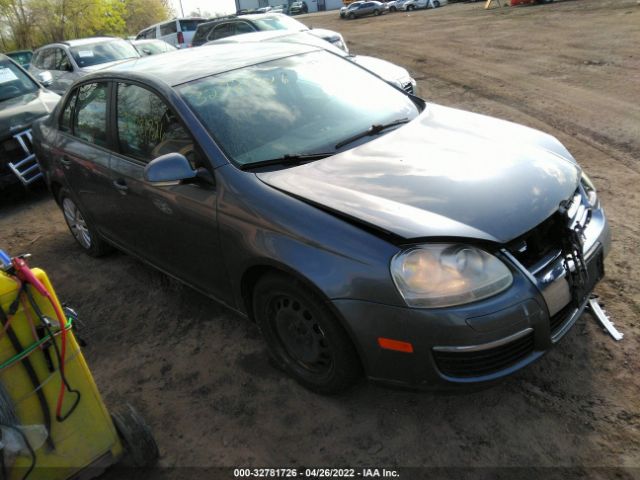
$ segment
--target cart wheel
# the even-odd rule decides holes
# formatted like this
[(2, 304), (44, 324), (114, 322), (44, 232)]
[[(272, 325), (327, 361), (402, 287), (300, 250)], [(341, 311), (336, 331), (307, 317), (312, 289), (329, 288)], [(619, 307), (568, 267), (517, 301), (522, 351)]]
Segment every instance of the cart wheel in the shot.
[(111, 414), (112, 419), (125, 450), (121, 463), (125, 466), (130, 467), (147, 467), (155, 464), (159, 456), (159, 452), (158, 447), (149, 427), (139, 413), (130, 404), (126, 404), (120, 411)]

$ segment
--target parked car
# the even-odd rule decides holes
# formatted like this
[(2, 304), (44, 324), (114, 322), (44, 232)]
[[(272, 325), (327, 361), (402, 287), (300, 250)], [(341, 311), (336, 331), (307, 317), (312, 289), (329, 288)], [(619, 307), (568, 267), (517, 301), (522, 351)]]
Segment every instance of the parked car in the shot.
[(308, 13), (308, 6), (306, 2), (307, 1), (297, 1), (292, 3), (289, 9), (289, 14), (292, 15), (303, 14)]
[(32, 50), (21, 50), (17, 51), (7, 52), (6, 55), (17, 63), (24, 68), (27, 69), (29, 68), (33, 54)]
[(296, 43), (319, 47), (329, 51), (337, 55), (342, 56), (367, 69), (389, 83), (411, 94), (414, 93), (416, 82), (405, 68), (379, 58), (360, 55), (352, 55), (313, 35), (309, 32), (270, 31), (250, 33), (228, 37), (210, 42), (204, 45), (217, 45), (225, 43), (246, 43), (273, 42)]
[(137, 51), (129, 42), (122, 39), (110, 37), (94, 37), (90, 38), (71, 40), (47, 45), (35, 51), (29, 71), (37, 77), (44, 72), (50, 72), (53, 80), (49, 88), (56, 93), (63, 94), (75, 80), (96, 70), (108, 67), (120, 62), (140, 57)]
[(141, 56), (151, 55), (165, 53), (176, 50), (177, 48), (173, 46), (162, 40), (146, 39), (141, 40), (132, 40), (131, 43)]
[(486, 385), (513, 373), (538, 359), (563, 337), (580, 315), (594, 286), (603, 277), (603, 260), (610, 247), (609, 227), (594, 186), (567, 150), (555, 137), (517, 124), (424, 102), (395, 88), (349, 61), (320, 48), (291, 43), (213, 45), (127, 62), (78, 80), (51, 116), (34, 124), (34, 144), (48, 183), (78, 244), (87, 253), (98, 257), (114, 245), (257, 321), (274, 361), (307, 388), (331, 393), (351, 386), (361, 374), (382, 382), (418, 387)]
[(397, 7), (399, 10), (410, 11), (418, 9), (435, 8), (448, 4), (448, 0), (406, 0), (401, 6)]
[(308, 32), (327, 41), (335, 46), (349, 52), (346, 43), (340, 33), (324, 29), (310, 29), (302, 23), (283, 14), (250, 14), (239, 17), (228, 17), (207, 22), (199, 25), (193, 39), (193, 46), (201, 46), (208, 42), (236, 35), (262, 31), (277, 31)]
[(371, 15), (380, 15), (388, 11), (388, 6), (384, 3), (377, 1), (358, 1), (352, 3), (349, 5), (340, 9), (340, 17), (343, 18), (353, 19), (364, 16)]
[(147, 39), (157, 39), (162, 40), (178, 48), (186, 48), (191, 46), (192, 40), (198, 25), (207, 21), (206, 19), (202, 18), (188, 17), (190, 18), (178, 18), (153, 25), (139, 32), (136, 36), (136, 40)]
[(26, 186), (38, 180), (41, 176), (33, 150), (31, 132), (31, 125), (33, 121), (49, 114), (58, 102), (60, 97), (56, 94), (46, 89), (24, 69), (7, 56), (0, 54), (0, 191), (19, 182)]

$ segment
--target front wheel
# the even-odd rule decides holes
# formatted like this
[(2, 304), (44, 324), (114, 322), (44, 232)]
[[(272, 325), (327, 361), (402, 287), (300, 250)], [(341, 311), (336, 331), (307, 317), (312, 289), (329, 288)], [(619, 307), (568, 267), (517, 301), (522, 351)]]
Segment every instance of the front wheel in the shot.
[(440, 2), (438, 0), (434, 0), (433, 4), (434, 8), (439, 8), (440, 6)]
[(396, 12), (397, 10), (397, 8), (395, 6), (391, 6), (393, 7), (390, 7), (390, 11), (392, 12)]
[(409, 11), (412, 11), (416, 8), (412, 5), (411, 5), (407, 7), (408, 12)]
[(374, 10), (374, 12), (373, 12), (375, 16), (379, 16), (380, 15), (380, 11), (378, 10)]
[(350, 13), (348, 16), (348, 18), (352, 20), (356, 18), (356, 15), (354, 13)]
[(66, 189), (61, 189), (59, 196), (59, 203), (62, 209), (65, 220), (69, 229), (76, 241), (83, 249), (88, 254), (92, 256), (97, 257), (104, 255), (112, 250), (112, 247), (99, 237), (95, 229), (88, 221), (70, 194)]
[(272, 357), (279, 366), (305, 387), (319, 393), (329, 394), (339, 392), (353, 385), (361, 374), (361, 365), (353, 345), (344, 329), (322, 300), (298, 281), (286, 276), (274, 273), (262, 277), (254, 289), (253, 300), (253, 307), (257, 323), (264, 337)]

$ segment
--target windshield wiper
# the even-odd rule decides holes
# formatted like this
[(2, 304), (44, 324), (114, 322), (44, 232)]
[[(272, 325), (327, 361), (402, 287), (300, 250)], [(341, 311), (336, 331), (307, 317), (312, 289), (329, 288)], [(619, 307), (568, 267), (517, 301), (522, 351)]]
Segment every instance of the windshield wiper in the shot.
[(411, 120), (405, 117), (391, 122), (386, 124), (374, 124), (368, 129), (344, 140), (335, 145), (335, 148), (338, 149), (346, 145), (364, 137), (369, 136), (376, 135), (386, 129), (403, 124), (407, 123)]
[(335, 152), (328, 152), (330, 153), (322, 152), (324, 153), (300, 154), (286, 154), (281, 157), (270, 159), (253, 162), (241, 165), (239, 168), (244, 171), (247, 170), (274, 165), (298, 165), (304, 162), (318, 160), (335, 154)]

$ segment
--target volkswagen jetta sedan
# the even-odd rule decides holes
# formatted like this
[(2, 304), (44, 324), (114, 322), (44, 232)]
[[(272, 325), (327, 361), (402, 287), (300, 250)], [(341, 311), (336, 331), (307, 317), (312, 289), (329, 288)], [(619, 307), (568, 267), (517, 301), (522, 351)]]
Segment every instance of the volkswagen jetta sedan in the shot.
[(89, 75), (73, 85), (50, 118), (35, 124), (34, 139), (47, 181), (79, 246), (91, 255), (102, 255), (114, 245), (257, 321), (275, 362), (307, 388), (326, 393), (348, 388), (363, 373), (377, 381), (415, 387), (486, 385), (521, 369), (542, 356), (570, 329), (584, 308), (588, 295), (603, 275), (603, 260), (610, 246), (608, 226), (595, 189), (569, 152), (554, 138), (538, 131), (489, 117), (427, 103), (392, 86), (349, 61), (317, 47), (291, 43), (210, 46), (140, 59)]

